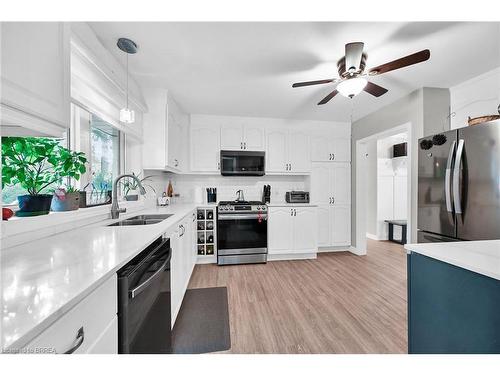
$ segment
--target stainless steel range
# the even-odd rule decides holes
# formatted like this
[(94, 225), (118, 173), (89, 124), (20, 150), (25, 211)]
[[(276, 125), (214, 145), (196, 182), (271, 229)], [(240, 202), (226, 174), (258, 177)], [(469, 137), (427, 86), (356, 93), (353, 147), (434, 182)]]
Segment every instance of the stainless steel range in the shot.
[(222, 265), (256, 263), (267, 263), (267, 206), (261, 202), (257, 201), (250, 201), (238, 200), (236, 201), (221, 201), (218, 206), (217, 225), (218, 236), (217, 240), (218, 250), (218, 264)]

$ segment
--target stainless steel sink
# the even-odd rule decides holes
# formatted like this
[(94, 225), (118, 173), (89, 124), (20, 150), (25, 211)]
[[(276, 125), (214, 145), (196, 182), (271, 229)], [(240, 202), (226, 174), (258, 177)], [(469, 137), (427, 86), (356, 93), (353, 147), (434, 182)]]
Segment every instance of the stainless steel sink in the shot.
[(156, 224), (172, 216), (172, 214), (153, 214), (149, 215), (139, 215), (110, 224), (107, 226), (119, 226), (140, 225), (147, 225)]

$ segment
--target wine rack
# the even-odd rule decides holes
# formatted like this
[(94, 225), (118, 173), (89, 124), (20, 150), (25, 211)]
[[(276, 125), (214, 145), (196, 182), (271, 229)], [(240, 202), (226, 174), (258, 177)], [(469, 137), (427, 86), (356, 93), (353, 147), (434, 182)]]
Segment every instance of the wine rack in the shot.
[(216, 206), (210, 207), (197, 207), (197, 218), (196, 222), (197, 228), (197, 242), (198, 256), (203, 258), (206, 257), (215, 257), (216, 253)]

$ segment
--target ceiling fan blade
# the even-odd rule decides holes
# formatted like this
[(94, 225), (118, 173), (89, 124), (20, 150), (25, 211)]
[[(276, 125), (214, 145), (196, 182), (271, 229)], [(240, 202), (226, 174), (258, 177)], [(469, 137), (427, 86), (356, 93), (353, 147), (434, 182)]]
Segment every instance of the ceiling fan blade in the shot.
[(335, 81), (335, 79), (327, 79), (323, 80), (312, 81), (293, 83), (292, 86), (293, 88), (307, 86), (313, 85), (330, 83)]
[(322, 105), (327, 103), (328, 102), (335, 96), (338, 94), (338, 91), (335, 89), (319, 102), (318, 105)]
[(363, 90), (376, 97), (379, 97), (387, 92), (388, 90), (382, 87), (371, 82), (367, 82), (367, 83)]
[(364, 42), (353, 42), (345, 45), (345, 70), (347, 73), (350, 69), (359, 70), (360, 68), (364, 45)]
[(426, 49), (410, 55), (404, 57), (378, 66), (370, 69), (369, 74), (372, 75), (377, 75), (381, 74), (415, 64), (426, 61), (430, 58), (430, 50)]

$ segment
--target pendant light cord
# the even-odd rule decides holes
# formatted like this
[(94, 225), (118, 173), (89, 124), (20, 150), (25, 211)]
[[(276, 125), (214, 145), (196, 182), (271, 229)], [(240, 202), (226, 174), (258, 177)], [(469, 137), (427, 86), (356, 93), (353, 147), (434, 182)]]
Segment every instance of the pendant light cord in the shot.
[(129, 109), (129, 92), (128, 94), (129, 88), (129, 55), (127, 52), (126, 59), (127, 76), (126, 79), (126, 108)]

